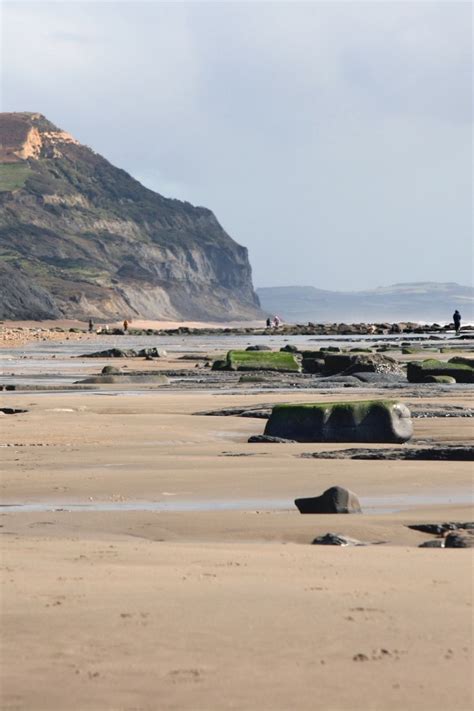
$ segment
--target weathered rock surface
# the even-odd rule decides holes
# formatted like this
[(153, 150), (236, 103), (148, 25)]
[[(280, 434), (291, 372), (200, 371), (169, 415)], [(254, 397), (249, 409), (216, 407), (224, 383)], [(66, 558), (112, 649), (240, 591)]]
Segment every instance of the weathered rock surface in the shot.
[(324, 452), (304, 453), (300, 455), (303, 458), (326, 459), (382, 460), (391, 461), (399, 460), (446, 461), (474, 461), (474, 445), (438, 445), (433, 447), (402, 447), (394, 449), (382, 449), (354, 448)]
[(472, 531), (464, 533), (458, 532), (452, 532), (447, 534), (445, 538), (445, 548), (470, 548), (474, 547), (474, 536)]
[(370, 401), (276, 405), (267, 423), (264, 434), (293, 439), (302, 442), (405, 442), (411, 438), (413, 430), (410, 412), (406, 406), (394, 401), (375, 401)]
[(428, 523), (422, 524), (411, 524), (407, 525), (408, 528), (433, 535), (442, 535), (448, 531), (454, 531), (462, 529), (470, 530), (474, 530), (474, 522), (445, 522), (441, 523), (436, 523), (432, 524)]
[(0, 248), (9, 260), (0, 262), (0, 318), (19, 319), (39, 318), (118, 319), (137, 317), (153, 319), (232, 320), (263, 317), (253, 288), (247, 250), (228, 236), (210, 210), (164, 197), (150, 190), (37, 113), (2, 113), (0, 117)]
[(316, 537), (312, 542), (313, 545), (325, 545), (348, 546), (363, 546), (370, 545), (370, 543), (361, 541), (350, 537), (335, 533), (329, 532), (321, 536)]
[(300, 513), (305, 514), (342, 514), (361, 513), (361, 508), (359, 500), (355, 493), (342, 487), (335, 486), (324, 491), (322, 495), (314, 497), (300, 498), (294, 502)]

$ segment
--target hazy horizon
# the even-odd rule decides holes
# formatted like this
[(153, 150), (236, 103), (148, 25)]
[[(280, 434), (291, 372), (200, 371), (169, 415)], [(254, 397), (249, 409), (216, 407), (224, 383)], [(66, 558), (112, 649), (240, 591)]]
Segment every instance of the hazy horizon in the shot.
[(38, 111), (158, 193), (208, 207), (235, 241), (248, 247), (256, 288), (296, 285), (342, 291), (358, 291), (405, 282), (445, 282), (472, 284), (472, 4), (465, 2), (239, 2), (52, 2), (5, 1), (2, 5), (2, 111)]

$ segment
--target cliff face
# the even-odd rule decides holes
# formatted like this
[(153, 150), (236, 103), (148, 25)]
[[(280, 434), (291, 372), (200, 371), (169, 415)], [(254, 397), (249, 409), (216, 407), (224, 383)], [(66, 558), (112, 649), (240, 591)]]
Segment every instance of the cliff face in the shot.
[(147, 188), (38, 114), (26, 113), (0, 114), (0, 318), (127, 318), (215, 320), (247, 319), (261, 316), (258, 299), (253, 289), (247, 251), (228, 236), (210, 210), (163, 197)]

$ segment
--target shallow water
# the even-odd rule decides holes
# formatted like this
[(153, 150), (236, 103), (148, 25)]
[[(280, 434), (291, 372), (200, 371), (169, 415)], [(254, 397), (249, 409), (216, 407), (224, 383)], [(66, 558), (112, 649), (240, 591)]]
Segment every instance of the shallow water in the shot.
[[(228, 499), (139, 501), (117, 502), (98, 501), (90, 502), (69, 502), (65, 501), (47, 502), (18, 502), (0, 505), (0, 513), (13, 513), (76, 512), (126, 512), (130, 511), (163, 513), (170, 512), (204, 512), (227, 511), (267, 512), (296, 511), (293, 499), (247, 498), (245, 499)], [(373, 514), (391, 513), (435, 505), (469, 505), (474, 502), (471, 490), (454, 493), (407, 494), (365, 497), (360, 497), (361, 506), (364, 513)]]

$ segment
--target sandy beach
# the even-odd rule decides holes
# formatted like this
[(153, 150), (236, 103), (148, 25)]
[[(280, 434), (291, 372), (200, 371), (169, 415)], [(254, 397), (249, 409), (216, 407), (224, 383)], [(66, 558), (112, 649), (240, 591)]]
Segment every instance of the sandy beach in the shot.
[[(315, 389), (281, 392), (240, 386), (188, 388), (172, 380), (168, 387), (97, 387), (89, 391), (25, 389), (1, 393), (2, 406), (27, 412), (1, 416), (2, 478), (2, 644), (1, 706), (7, 710), (150, 711), (157, 709), (256, 709), (393, 710), (417, 709), (467, 711), (472, 706), (472, 550), (417, 548), (434, 536), (407, 528), (410, 523), (472, 520), (472, 463), (465, 461), (363, 461), (300, 458), (301, 453), (342, 449), (344, 445), (247, 443), (249, 436), (263, 432), (262, 418), (197, 415), (206, 411), (276, 402), (303, 402), (387, 396), (373, 387), (319, 394)], [(336, 484), (353, 490), (361, 497), (363, 515), (300, 515), (292, 503), (296, 497), (316, 495)], [(468, 417), (416, 418), (413, 444), (472, 442), (472, 419)], [(473, 407), (469, 386), (456, 386), (450, 390), (390, 391), (390, 395), (412, 407)], [(55, 363), (56, 372), (95, 373), (108, 361), (68, 360), (67, 349), (29, 365), (32, 376)], [(331, 530), (375, 545), (356, 547), (311, 546), (312, 539)], [(151, 362), (139, 359), (140, 370), (192, 369), (199, 361), (181, 361), (182, 352)], [(25, 350), (26, 361), (6, 359), (5, 372), (25, 373), (32, 351)], [(196, 349), (192, 339), (185, 345), (190, 354)]]

